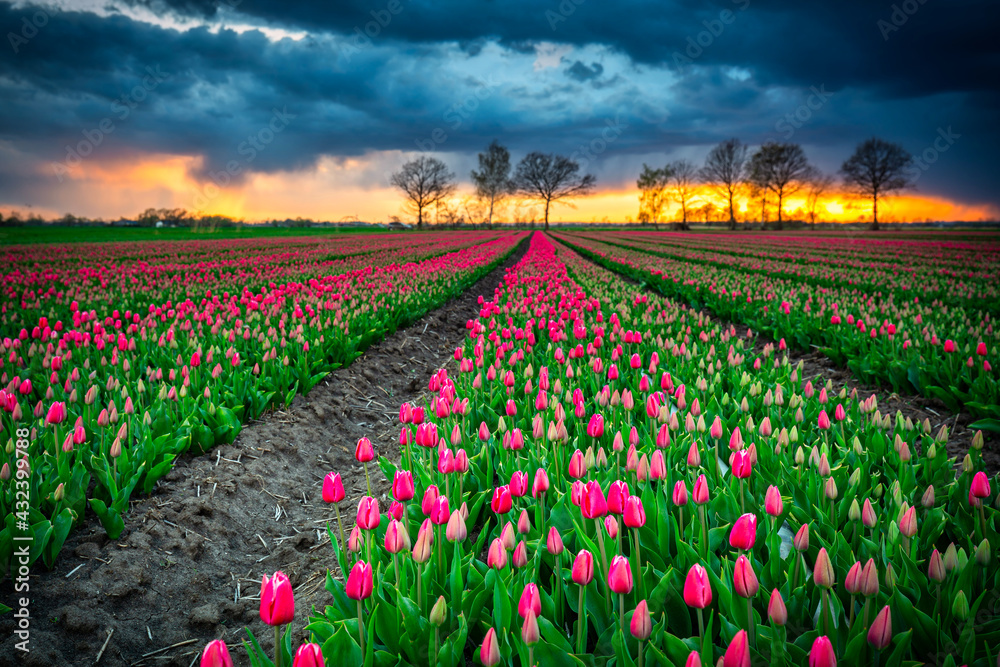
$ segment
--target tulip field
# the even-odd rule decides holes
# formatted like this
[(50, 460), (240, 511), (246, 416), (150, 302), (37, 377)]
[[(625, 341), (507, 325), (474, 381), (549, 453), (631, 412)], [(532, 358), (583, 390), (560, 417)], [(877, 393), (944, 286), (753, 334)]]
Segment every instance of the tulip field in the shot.
[[(10, 562), (18, 538), (30, 537), (32, 560), (51, 568), (74, 525), (94, 516), (113, 539), (127, 526), (130, 497), (153, 493), (178, 456), (199, 454), (236, 438), (243, 424), (291, 401), (379, 340), (451, 299), (522, 247), (527, 250), (467, 317), (464, 339), (447, 366), (422, 379), (426, 400), (391, 405), (399, 436), (390, 447), (367, 437), (348, 443), (359, 470), (309, 470), (330, 512), (317, 566), (325, 572), (326, 606), (303, 609), (291, 580), (280, 570), (262, 577), (258, 617), (239, 643), (217, 639), (199, 645), (201, 667), (441, 666), (602, 667), (901, 666), (1000, 667), (1000, 481), (983, 459), (1000, 429), (1000, 379), (996, 373), (999, 243), (931, 241), (617, 232), (495, 232), (370, 237), (16, 247), (4, 250), (1, 422), (8, 444), (0, 459), (0, 565)], [(948, 455), (949, 428), (883, 411), (875, 394), (807, 376), (795, 351), (818, 349), (864, 384), (931, 398), (972, 417), (975, 436), (960, 459)]]
[(415, 243), (388, 236), (359, 236), (318, 243), (314, 238), (228, 241), (13, 247), (5, 251), (0, 328), (4, 334), (0, 401), (7, 446), (0, 454), (0, 516), (0, 566), (6, 570), (18, 541), (30, 540), (29, 566), (39, 559), (51, 568), (73, 525), (93, 511), (113, 540), (122, 532), (129, 500), (137, 489), (149, 494), (180, 453), (205, 450), (236, 438), (243, 423), (306, 392), (330, 371), (356, 358), (368, 345), (454, 296), (510, 253), (519, 240), (516, 234), (489, 233), (460, 236), (431, 233)]

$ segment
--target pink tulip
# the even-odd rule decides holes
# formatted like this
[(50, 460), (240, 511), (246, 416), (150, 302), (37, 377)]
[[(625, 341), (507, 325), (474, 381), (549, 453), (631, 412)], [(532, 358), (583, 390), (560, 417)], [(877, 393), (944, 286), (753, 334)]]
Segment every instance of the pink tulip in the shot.
[(548, 533), (546, 543), (547, 549), (549, 553), (555, 556), (559, 556), (563, 552), (564, 548), (563, 541), (559, 532), (555, 526), (551, 526)]
[(508, 560), (507, 551), (499, 537), (495, 538), (491, 543), (487, 556), (487, 565), (492, 569), (500, 570), (506, 567)]
[(754, 547), (756, 536), (757, 522), (757, 518), (754, 514), (748, 513), (739, 517), (734, 524), (729, 538), (730, 544), (733, 548), (745, 550), (750, 550)]
[(313, 643), (306, 643), (299, 647), (294, 657), (293, 663), (292, 667), (325, 667), (324, 659), (320, 645)]
[(614, 514), (621, 515), (624, 511), (625, 502), (629, 496), (629, 489), (627, 483), (620, 480), (615, 480), (610, 485), (607, 496), (607, 503), (608, 511)]
[(578, 554), (574, 562), (572, 569), (572, 579), (577, 585), (585, 586), (593, 580), (594, 572), (594, 559), (591, 553), (586, 550), (581, 550)]
[(885, 606), (877, 615), (870, 628), (867, 635), (867, 640), (876, 650), (884, 650), (891, 644), (892, 638), (892, 631), (891, 614), (889, 606)]
[(624, 557), (620, 555), (615, 555), (609, 567), (608, 578), (608, 585), (611, 591), (618, 594), (626, 594), (631, 592), (633, 585), (633, 581), (631, 569), (628, 560)]
[(213, 640), (206, 645), (201, 656), (200, 667), (233, 667), (233, 663), (229, 653), (227, 646), (223, 640)]
[(551, 486), (547, 472), (542, 468), (538, 468), (534, 477), (531, 494), (533, 498), (539, 498), (540, 494), (547, 492)]
[(703, 609), (709, 606), (712, 601), (712, 592), (707, 572), (704, 567), (699, 564), (694, 564), (690, 569), (686, 578), (683, 590), (683, 595), (685, 603), (689, 606), (695, 608)]
[(771, 485), (767, 490), (765, 497), (765, 510), (767, 514), (773, 517), (777, 517), (781, 515), (783, 511), (783, 502), (779, 491), (776, 486)]
[(607, 502), (599, 483), (592, 480), (585, 485), (584, 493), (581, 505), (581, 509), (583, 516), (589, 519), (600, 518), (604, 516), (608, 510)]
[(405, 502), (411, 500), (415, 494), (414, 483), (412, 473), (408, 470), (397, 470), (394, 475), (392, 490), (392, 494), (395, 499), (400, 502)]
[(746, 598), (754, 597), (757, 593), (759, 589), (759, 583), (751, 563), (744, 555), (740, 555), (737, 559), (734, 568), (734, 591), (740, 596)]
[(724, 667), (750, 667), (751, 663), (748, 636), (746, 630), (739, 630), (725, 652), (722, 663)]
[(630, 629), (633, 636), (640, 641), (646, 641), (650, 636), (652, 627), (650, 614), (646, 600), (641, 600), (636, 607), (631, 620)]
[(709, 501), (709, 494), (706, 476), (702, 473), (697, 479), (693, 488), (692, 497), (693, 502), (700, 505), (705, 504)]
[(672, 501), (675, 506), (682, 507), (686, 505), (688, 501), (688, 492), (685, 484), (683, 480), (678, 480), (674, 487), (672, 495)]
[(365, 495), (359, 502), (356, 523), (362, 530), (372, 530), (380, 525), (381, 518), (380, 511), (377, 499)]
[(275, 626), (287, 624), (294, 618), (294, 601), (291, 583), (286, 575), (279, 570), (270, 578), (263, 575), (260, 598), (260, 618), (266, 625)]
[(500, 663), (501, 657), (495, 630), (491, 627), (487, 632), (482, 644), (480, 652), (480, 660), (485, 667), (494, 667)]
[(351, 570), (346, 583), (345, 590), (347, 597), (354, 600), (363, 600), (368, 598), (373, 592), (373, 571), (371, 565), (364, 561), (359, 560), (354, 565)]
[(330, 472), (325, 476), (322, 489), (322, 495), (324, 502), (331, 503), (340, 503), (345, 497), (345, 491), (339, 473)]
[(509, 486), (505, 485), (494, 489), (491, 507), (494, 513), (499, 514), (507, 514), (512, 508), (512, 494)]
[(537, 617), (541, 612), (541, 600), (539, 590), (536, 584), (532, 583), (528, 583), (524, 588), (518, 604), (518, 613), (522, 618), (526, 617), (529, 610), (533, 611)]
[(768, 606), (768, 616), (773, 623), (778, 626), (784, 626), (787, 622), (788, 615), (786, 606), (778, 589), (774, 589), (770, 598)]
[(825, 636), (820, 636), (815, 639), (809, 654), (809, 667), (836, 667), (837, 663), (836, 656), (831, 642), (829, 638)]

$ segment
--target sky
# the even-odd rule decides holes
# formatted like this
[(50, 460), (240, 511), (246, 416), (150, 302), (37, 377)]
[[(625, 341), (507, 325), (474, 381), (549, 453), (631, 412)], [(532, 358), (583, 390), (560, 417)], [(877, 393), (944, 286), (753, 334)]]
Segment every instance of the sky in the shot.
[[(320, 220), (412, 218), (388, 180), (392, 172), (418, 155), (434, 155), (448, 164), (461, 186), (450, 205), (460, 212), (468, 203), (477, 154), (495, 138), (510, 149), (514, 161), (535, 150), (570, 156), (598, 180), (595, 194), (553, 208), (553, 221), (625, 220), (638, 214), (636, 178), (644, 163), (656, 166), (681, 158), (700, 164), (712, 145), (733, 136), (754, 147), (767, 140), (799, 142), (814, 165), (833, 175), (859, 142), (874, 135), (900, 144), (918, 158), (915, 189), (880, 205), (880, 219), (999, 220), (1000, 88), (1000, 3), (986, 0), (816, 0), (806, 3), (775, 0), (628, 0), (613, 3), (587, 0), (60, 0), (43, 4), (0, 1), (0, 211), (53, 216), (133, 217), (146, 208), (177, 208), (256, 220), (302, 216)], [(824, 201), (820, 216), (849, 221), (870, 215), (870, 206), (836, 190)], [(538, 214), (520, 205), (503, 213), (509, 219)], [(793, 196), (785, 215), (803, 204)]]

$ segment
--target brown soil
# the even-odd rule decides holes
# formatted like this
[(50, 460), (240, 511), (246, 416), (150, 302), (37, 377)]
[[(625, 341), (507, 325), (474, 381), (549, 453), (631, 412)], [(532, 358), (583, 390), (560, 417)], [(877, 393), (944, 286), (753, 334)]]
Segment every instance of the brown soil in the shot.
[[(421, 400), (431, 373), (453, 361), (453, 350), (464, 341), (466, 320), (477, 316), (479, 294), (491, 298), (507, 267), (517, 262), (527, 249), (526, 240), (505, 263), (446, 305), (372, 347), (349, 367), (333, 372), (306, 396), (297, 396), (288, 408), (246, 426), (232, 445), (220, 446), (202, 457), (184, 457), (151, 496), (133, 502), (122, 537), (112, 542), (94, 519), (72, 533), (54, 569), (30, 576), (30, 653), (25, 656), (14, 648), (14, 620), (9, 613), (0, 618), (0, 665), (93, 665), (112, 630), (99, 665), (191, 666), (206, 643), (219, 637), (227, 641), (236, 664), (250, 663), (241, 645), (249, 626), (270, 654), (274, 634), (258, 619), (261, 576), (281, 569), (289, 576), (295, 590), (296, 620), (293, 626), (293, 647), (305, 636), (306, 618), (314, 606), (322, 610), (330, 596), (324, 589), (326, 570), (337, 568), (325, 529), (329, 520), (336, 531), (333, 511), (321, 499), (322, 478), (331, 470), (341, 473), (348, 498), (340, 505), (347, 531), (353, 524), (353, 506), (366, 491), (365, 472), (352, 456), (358, 438), (368, 436), (379, 454), (398, 458), (398, 405)], [(383, 507), (390, 486), (376, 466), (369, 463), (373, 489)], [(13, 607), (14, 586), (9, 578), (0, 585), (0, 597)]]

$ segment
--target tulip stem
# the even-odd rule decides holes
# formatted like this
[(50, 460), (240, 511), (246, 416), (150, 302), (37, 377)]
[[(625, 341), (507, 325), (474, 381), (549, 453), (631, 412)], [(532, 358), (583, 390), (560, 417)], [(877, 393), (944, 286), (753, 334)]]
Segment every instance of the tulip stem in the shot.
[(830, 635), (829, 626), (831, 607), (828, 595), (828, 591), (825, 587), (822, 594), (823, 612), (823, 620), (824, 634), (828, 636)]
[(346, 543), (341, 517), (339, 510), (339, 504), (334, 503), (340, 535), (340, 546), (342, 553), (346, 548)]
[(555, 598), (555, 609), (556, 627), (562, 630), (561, 618), (562, 614), (562, 606), (561, 602), (562, 590), (562, 584), (561, 563), (562, 561), (561, 554), (555, 556), (556, 562)]
[(855, 612), (855, 596), (853, 593), (850, 597), (850, 609), (848, 627), (849, 629), (853, 624)]
[(643, 641), (640, 640), (638, 643), (639, 648), (638, 649), (638, 667), (643, 667), (644, 663), (643, 654)]
[[(606, 581), (609, 575), (603, 535), (603, 528), (600, 519), (595, 518), (596, 529), (599, 545), (599, 549), (601, 554), (602, 570), (605, 579)], [(606, 604), (610, 614), (611, 609), (611, 600), (609, 595)]]
[(624, 594), (619, 592), (619, 608), (620, 606), (619, 620), (620, 630), (622, 634), (623, 644), (624, 645), (625, 636), (624, 635), (624, 625), (625, 609)]
[(638, 586), (639, 590), (638, 591), (639, 599), (645, 599), (643, 588), (643, 585), (641, 551), (638, 528), (633, 528), (633, 534), (635, 546)]
[(984, 541), (986, 538), (986, 525), (984, 509), (984, 503), (983, 499), (979, 499), (979, 511), (981, 522), (982, 534)]
[(581, 585), (579, 595), (579, 618), (576, 642), (577, 652), (578, 656), (585, 652), (586, 633), (586, 610), (585, 606), (586, 592), (586, 586)]
[(421, 563), (416, 562), (416, 592), (417, 598), (418, 608), (421, 614), (423, 613), (423, 598), (421, 592), (422, 577), (421, 574)]
[(752, 597), (746, 597), (748, 620), (748, 635), (751, 645), (756, 649), (756, 643), (755, 622), (753, 614), (752, 601)]
[(431, 665), (436, 665), (438, 661), (439, 646), (440, 638), (440, 628), (435, 625), (433, 640), (431, 661)]
[(744, 481), (741, 477), (739, 481), (740, 497), (741, 507), (741, 511), (744, 515), (746, 513), (745, 506)]
[(701, 644), (705, 634), (704, 627), (703, 613), (703, 609), (699, 607), (698, 610), (698, 616), (699, 638)]
[(797, 583), (798, 572), (800, 564), (800, 561), (802, 557), (800, 553), (796, 550), (795, 554), (795, 561), (792, 576), (792, 590), (796, 589)]
[[(357, 602), (358, 616), (358, 621), (360, 644), (362, 655), (362, 660), (364, 663), (365, 647), (365, 634), (363, 622), (363, 611), (362, 602), (359, 598)], [(279, 665), (275, 667), (281, 667)]]
[(704, 505), (699, 505), (699, 515), (701, 520), (702, 530), (703, 556), (707, 561), (709, 549), (707, 526)]
[[(281, 625), (274, 625), (275, 639), (275, 667), (281, 667), (282, 659), (281, 643), (280, 638), (281, 634), (280, 631)], [(360, 600), (359, 603), (360, 606)]]
[(373, 498), (371, 487), (370, 479), (368, 469), (367, 462), (363, 463), (365, 473), (367, 486), (368, 490), (368, 495)]

